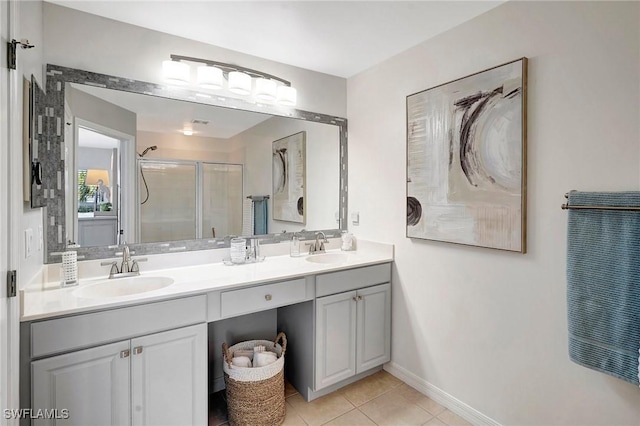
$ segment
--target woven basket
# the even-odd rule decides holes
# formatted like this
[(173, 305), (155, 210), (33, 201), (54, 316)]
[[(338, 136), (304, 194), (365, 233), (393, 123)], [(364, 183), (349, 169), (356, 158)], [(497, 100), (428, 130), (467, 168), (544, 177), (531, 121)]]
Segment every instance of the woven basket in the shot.
[[(227, 400), (228, 416), (231, 425), (279, 425), (283, 423), (285, 415), (284, 372), (284, 357), (286, 350), (287, 342), (285, 334), (280, 332), (274, 341), (263, 340), (245, 341), (229, 347), (226, 343), (222, 344), (223, 355), (224, 359), (223, 366)], [(278, 357), (277, 361), (263, 367), (246, 368), (234, 366), (231, 362), (234, 352), (238, 350), (251, 350), (258, 345), (264, 345), (267, 351), (275, 352)], [(277, 343), (282, 339), (282, 346)]]

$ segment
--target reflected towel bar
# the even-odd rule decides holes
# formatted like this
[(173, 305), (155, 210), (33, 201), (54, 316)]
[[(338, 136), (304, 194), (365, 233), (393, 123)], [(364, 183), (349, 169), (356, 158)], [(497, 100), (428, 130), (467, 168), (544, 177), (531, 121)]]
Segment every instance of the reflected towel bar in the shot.
[[(640, 206), (571, 206), (567, 204), (562, 204), (561, 207), (564, 210), (570, 209), (581, 210), (590, 210), (588, 209), (597, 210), (606, 210), (629, 211), (640, 211)], [(566, 193), (564, 197), (568, 199), (570, 193)]]

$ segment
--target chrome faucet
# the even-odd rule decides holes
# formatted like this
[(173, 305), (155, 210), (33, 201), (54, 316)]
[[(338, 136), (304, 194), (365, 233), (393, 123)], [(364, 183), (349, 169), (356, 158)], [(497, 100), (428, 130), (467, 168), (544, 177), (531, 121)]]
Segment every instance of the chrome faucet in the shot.
[(120, 273), (126, 273), (131, 272), (131, 268), (129, 263), (131, 262), (130, 250), (126, 244), (123, 248), (122, 257), (122, 261), (120, 271)]
[(111, 266), (109, 274), (109, 279), (140, 275), (139, 267), (138, 262), (146, 261), (146, 258), (139, 258), (135, 260), (132, 259), (129, 247), (124, 244), (122, 254), (122, 260), (119, 268), (117, 261), (101, 262), (102, 267), (107, 265)]
[[(324, 253), (325, 251), (325, 243), (329, 243), (324, 232), (320, 231), (315, 234), (316, 238), (314, 243), (309, 244), (309, 254)], [(321, 235), (322, 237), (322, 242), (320, 239)]]

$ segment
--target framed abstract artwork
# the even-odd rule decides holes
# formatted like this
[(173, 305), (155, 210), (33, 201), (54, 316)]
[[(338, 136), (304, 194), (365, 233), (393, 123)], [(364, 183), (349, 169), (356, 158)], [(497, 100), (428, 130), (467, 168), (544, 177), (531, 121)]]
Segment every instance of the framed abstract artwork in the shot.
[(272, 142), (273, 216), (274, 220), (302, 223), (306, 223), (306, 202), (305, 198), (306, 188), (306, 132), (303, 131)]
[(511, 62), (410, 95), (407, 101), (407, 237), (442, 241), (526, 253), (526, 127), (527, 57)]

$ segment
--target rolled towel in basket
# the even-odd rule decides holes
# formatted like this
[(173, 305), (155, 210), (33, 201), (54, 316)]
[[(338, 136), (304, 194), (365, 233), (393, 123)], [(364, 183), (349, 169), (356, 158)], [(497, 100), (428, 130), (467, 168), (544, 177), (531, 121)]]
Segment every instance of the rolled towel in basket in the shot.
[(274, 352), (266, 351), (264, 352), (258, 352), (254, 354), (253, 367), (263, 367), (267, 365), (271, 364), (277, 361), (277, 356)]
[(237, 367), (249, 368), (253, 365), (249, 357), (245, 356), (237, 356), (232, 358), (232, 364)]
[(247, 357), (252, 360), (254, 355), (254, 354), (253, 350), (243, 350), (242, 349), (234, 351), (233, 356), (233, 358), (238, 357), (244, 356)]

